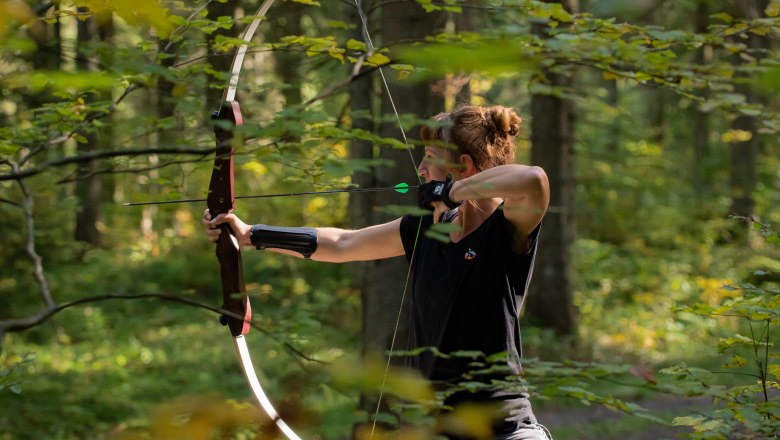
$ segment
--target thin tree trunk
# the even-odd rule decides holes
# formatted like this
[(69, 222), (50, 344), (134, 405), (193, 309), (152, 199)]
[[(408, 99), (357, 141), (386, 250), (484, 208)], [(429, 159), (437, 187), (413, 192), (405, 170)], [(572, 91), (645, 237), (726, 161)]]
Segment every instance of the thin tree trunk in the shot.
[[(473, 32), (478, 29), (478, 23), (483, 17), (475, 11), (479, 11), (478, 2), (474, 0), (463, 0), (464, 11), (459, 14), (454, 14), (455, 31), (459, 33), (468, 32)], [(461, 105), (467, 105), (471, 104), (472, 96), (472, 92), (470, 82), (470, 75), (465, 76), (459, 72), (455, 72), (459, 74), (452, 80), (455, 81), (454, 88), (454, 107), (457, 108)], [(467, 8), (474, 5), (474, 9)]]
[[(619, 116), (615, 116), (609, 124), (607, 137), (606, 148), (609, 153), (614, 155), (619, 152), (620, 148), (621, 134), (621, 124), (622, 118)], [(607, 99), (607, 103), (616, 109), (619, 105), (620, 98), (617, 80), (605, 80), (604, 84), (608, 92)]]
[[(708, 168), (708, 159), (710, 152), (709, 134), (710, 130), (710, 117), (708, 113), (702, 111), (697, 107), (693, 105), (693, 131), (694, 163), (692, 168), (694, 187), (698, 195), (697, 200), (707, 200), (705, 196), (711, 186), (710, 172)], [(709, 22), (709, 0), (698, 0), (694, 18), (694, 32), (699, 33), (706, 33)], [(696, 57), (698, 64), (703, 65), (708, 64), (712, 57), (712, 50), (710, 46), (704, 45), (697, 53)], [(708, 98), (709, 93), (705, 90), (702, 97)]]
[[(108, 45), (113, 44), (115, 30), (112, 11), (106, 11), (96, 15), (97, 23), (97, 37), (100, 42)], [(105, 121), (99, 132), (99, 138), (103, 148), (113, 145), (114, 133), (113, 115), (109, 115), (101, 120)], [(101, 176), (102, 194), (102, 201), (110, 203), (113, 201), (113, 196), (116, 184), (115, 174), (107, 173)], [(114, 51), (105, 51), (100, 60), (103, 66), (109, 67), (114, 65)], [(101, 95), (101, 100), (108, 101), (112, 99), (112, 90), (105, 90)]]

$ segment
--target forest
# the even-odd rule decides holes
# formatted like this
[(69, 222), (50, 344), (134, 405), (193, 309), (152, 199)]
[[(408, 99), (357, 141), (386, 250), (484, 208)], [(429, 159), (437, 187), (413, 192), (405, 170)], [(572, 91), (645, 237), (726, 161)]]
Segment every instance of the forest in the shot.
[[(424, 212), (417, 207), (419, 132), (430, 116), (466, 105), (509, 105), (522, 117), (516, 162), (543, 167), (550, 181), (551, 201), (543, 223), (533, 278), (521, 314), (523, 373), (489, 385), (479, 381), (482, 373), (495, 370), (500, 354), (467, 352), (433, 354), (468, 359), (475, 370), (466, 391), (487, 386), (528, 389), (537, 417), (557, 439), (777, 439), (780, 435), (780, 185), (780, 0), (193, 0), (0, 0), (0, 259), (0, 439), (444, 439), (447, 434), (489, 440), (490, 415), (478, 408), (442, 408), (444, 396), (430, 383), (406, 369), (409, 302), (406, 258), (332, 265), (244, 247), (235, 270), (246, 293), (223, 297), (225, 259), (207, 238), (201, 220), (206, 207), (223, 206), (253, 224), (357, 229)], [(229, 336), (242, 322), (245, 300), (252, 305), (245, 338), (259, 382), (273, 409), (257, 402)], [(243, 124), (211, 117), (233, 99), (240, 104)], [(447, 224), (427, 233), (447, 241)]]

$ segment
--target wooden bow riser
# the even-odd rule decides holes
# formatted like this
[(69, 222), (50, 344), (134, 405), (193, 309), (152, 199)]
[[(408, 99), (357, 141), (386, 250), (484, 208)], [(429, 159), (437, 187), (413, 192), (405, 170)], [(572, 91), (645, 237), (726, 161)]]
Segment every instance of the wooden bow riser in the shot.
[[(245, 294), (245, 286), (242, 260), (238, 241), (228, 224), (219, 225), (222, 232), (216, 246), (216, 255), (220, 265), (223, 296), (222, 308), (244, 318), (240, 319), (232, 316), (223, 316), (223, 322), (228, 325), (233, 336), (245, 335), (250, 330), (251, 306)], [(207, 200), (207, 205), (212, 216), (231, 212), (235, 209), (234, 196), (234, 159), (233, 130), (216, 125), (215, 134), (217, 145), (216, 154)], [(244, 124), (238, 101), (225, 102), (220, 110), (213, 115), (211, 119), (230, 122), (234, 128)]]

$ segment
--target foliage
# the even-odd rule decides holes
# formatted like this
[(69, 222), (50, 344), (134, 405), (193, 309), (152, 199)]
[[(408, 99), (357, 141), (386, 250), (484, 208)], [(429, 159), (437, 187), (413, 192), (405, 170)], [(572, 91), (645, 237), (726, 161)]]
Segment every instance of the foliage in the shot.
[[(764, 287), (746, 283), (725, 288), (740, 295), (716, 305), (701, 303), (678, 307), (679, 312), (705, 316), (715, 319), (726, 317), (740, 321), (740, 329), (735, 333), (719, 338), (718, 352), (724, 362), (719, 370), (692, 367), (683, 362), (660, 372), (676, 377), (677, 383), (669, 385), (663, 389), (686, 395), (704, 395), (713, 398), (714, 405), (712, 409), (695, 415), (675, 417), (674, 424), (688, 426), (694, 430), (693, 438), (721, 439), (762, 438), (775, 438), (780, 427), (780, 395), (775, 391), (780, 390), (780, 354), (776, 349), (778, 326), (780, 322), (780, 294), (776, 284)], [(762, 223), (751, 221), (767, 242), (777, 246), (780, 242), (780, 235)], [(731, 376), (735, 383), (718, 379), (719, 375)]]

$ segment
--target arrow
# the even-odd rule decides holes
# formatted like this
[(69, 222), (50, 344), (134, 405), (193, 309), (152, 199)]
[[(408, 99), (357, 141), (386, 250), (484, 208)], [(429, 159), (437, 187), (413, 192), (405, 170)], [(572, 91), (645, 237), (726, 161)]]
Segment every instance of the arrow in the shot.
[[(284, 193), (256, 195), (240, 196), (234, 198), (238, 199), (268, 198), (291, 196), (316, 195), (342, 193), (349, 193), (390, 191), (394, 191), (404, 195), (411, 189), (417, 188), (419, 185), (409, 185), (406, 183), (399, 183), (392, 187), (366, 188), (334, 189), (336, 190), (315, 191)], [(140, 202), (123, 203), (122, 206), (162, 205), (163, 204), (190, 203), (204, 202), (208, 199), (202, 198), (200, 199), (184, 199), (164, 201)]]

